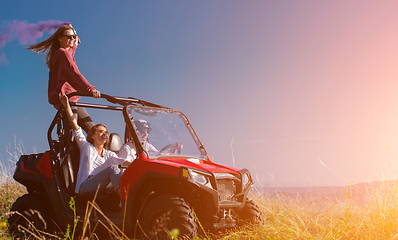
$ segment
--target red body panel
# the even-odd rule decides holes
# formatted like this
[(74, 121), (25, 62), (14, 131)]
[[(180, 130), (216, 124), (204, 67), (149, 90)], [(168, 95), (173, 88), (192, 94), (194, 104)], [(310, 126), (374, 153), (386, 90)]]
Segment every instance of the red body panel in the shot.
[(42, 157), (37, 165), (37, 169), (43, 174), (45, 175), (45, 177), (53, 178), (53, 175), (51, 166), (50, 153), (48, 152), (46, 152)]
[(127, 200), (127, 194), (130, 189), (135, 183), (145, 172), (150, 171), (154, 172), (165, 173), (169, 175), (178, 176), (178, 170), (179, 166), (175, 165), (166, 165), (158, 163), (154, 160), (148, 159), (143, 152), (137, 159), (133, 161), (130, 165), (125, 171), (121, 177), (120, 189), (121, 189), (121, 200)]
[(136, 160), (134, 160), (126, 170), (121, 177), (121, 196), (122, 200), (127, 200), (127, 195), (130, 189), (143, 174), (148, 171), (163, 173), (174, 176), (178, 176), (180, 166), (181, 167), (193, 168), (196, 169), (206, 171), (213, 173), (221, 172), (226, 173), (237, 174), (239, 169), (214, 163), (208, 157), (208, 160), (194, 159), (191, 161), (184, 158), (170, 158), (148, 159), (145, 154), (141, 154)]

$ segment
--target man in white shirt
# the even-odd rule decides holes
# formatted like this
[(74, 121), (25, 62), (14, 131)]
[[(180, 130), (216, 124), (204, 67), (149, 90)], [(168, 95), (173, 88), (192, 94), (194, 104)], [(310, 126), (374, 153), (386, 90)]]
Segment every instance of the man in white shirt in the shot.
[[(142, 119), (138, 120), (136, 120), (132, 123), (134, 124), (137, 131), (138, 136), (144, 150), (148, 152), (149, 154), (152, 153), (158, 153), (159, 151), (151, 144), (147, 141), (148, 139), (149, 134), (152, 129), (150, 126), (150, 123)], [(137, 158), (136, 157), (136, 152), (134, 144), (132, 141), (129, 142), (123, 145), (119, 152), (119, 157), (125, 158), (128, 156), (133, 156), (133, 159)]]

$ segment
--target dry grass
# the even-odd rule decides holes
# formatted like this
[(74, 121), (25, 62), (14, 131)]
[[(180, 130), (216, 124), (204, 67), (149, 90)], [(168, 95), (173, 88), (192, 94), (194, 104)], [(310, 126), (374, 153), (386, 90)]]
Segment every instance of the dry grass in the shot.
[[(228, 231), (222, 235), (217, 237), (219, 239), (398, 239), (398, 185), (387, 183), (377, 189), (368, 190), (363, 197), (367, 199), (366, 203), (350, 199), (350, 187), (347, 187), (347, 192), (346, 199), (342, 200), (319, 198), (315, 196), (304, 197), (300, 195), (293, 197), (282, 194), (270, 197), (265, 196), (259, 193), (252, 193), (251, 197), (259, 206), (263, 214), (265, 221), (265, 226), (248, 226), (243, 229), (237, 229)], [(22, 194), (23, 190), (18, 184), (9, 181), (4, 183), (0, 186), (3, 206), (9, 206), (3, 208), (2, 217), (1, 221), (4, 222), (4, 214), (18, 194)], [(115, 239), (126, 239), (122, 232), (114, 226), (110, 230)], [(100, 209), (94, 204), (89, 206), (87, 214), (94, 209), (100, 213)], [(5, 230), (3, 223), (2, 228), (4, 238)], [(215, 238), (214, 234), (211, 238)]]
[[(267, 195), (257, 192), (252, 193), (250, 197), (256, 202), (262, 211), (265, 222), (264, 226), (256, 226), (250, 225), (242, 229), (236, 229), (228, 231), (217, 237), (213, 235), (209, 238), (228, 239), (394, 239), (398, 239), (398, 182), (383, 182), (375, 188), (354, 189), (355, 186), (347, 187), (345, 191), (337, 197), (332, 194), (328, 197), (308, 194), (304, 195), (291, 195), (285, 194)], [(17, 198), (27, 192), (24, 187), (12, 180), (11, 176), (15, 168), (15, 164), (22, 152), (23, 148), (22, 144), (16, 144), (15, 151), (9, 151), (8, 165), (0, 165), (0, 214), (0, 239), (12, 239), (7, 233), (6, 219), (12, 204)], [(109, 229), (110, 235), (115, 239), (127, 239), (123, 232), (112, 225)], [(90, 215), (92, 211), (102, 212), (95, 203), (88, 206), (86, 214)], [(86, 236), (96, 237), (90, 233)], [(207, 237), (198, 237), (199, 240)], [(88, 229), (97, 228), (92, 226)]]
[(24, 151), (23, 145), (21, 141), (17, 142), (15, 138), (15, 143), (14, 147), (9, 146), (5, 149), (7, 149), (8, 156), (7, 161), (0, 161), (0, 239), (9, 239), (7, 232), (7, 225), (6, 221), (12, 205), (16, 200), (19, 197), (26, 193), (27, 193), (26, 188), (12, 179), (12, 175), (15, 169), (15, 165), (17, 161)]
[(337, 201), (331, 198), (327, 200), (311, 196), (306, 198), (300, 195), (293, 197), (287, 197), (283, 194), (271, 198), (265, 197), (260, 194), (254, 194), (253, 197), (263, 213), (265, 220), (265, 226), (249, 226), (245, 229), (232, 231), (220, 239), (398, 239), (398, 188), (397, 184), (391, 184), (387, 182), (378, 189), (372, 189), (365, 192), (363, 196), (367, 200), (364, 202), (354, 201), (350, 200), (351, 190), (348, 186), (347, 191), (346, 199), (342, 201)]

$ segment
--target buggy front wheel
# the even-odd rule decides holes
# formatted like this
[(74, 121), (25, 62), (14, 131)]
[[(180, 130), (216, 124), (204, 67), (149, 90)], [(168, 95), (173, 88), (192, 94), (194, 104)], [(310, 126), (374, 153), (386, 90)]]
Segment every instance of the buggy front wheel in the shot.
[(150, 239), (167, 239), (171, 238), (170, 232), (175, 230), (178, 234), (178, 238), (187, 239), (194, 239), (197, 235), (198, 229), (198, 225), (194, 214), (188, 203), (186, 203), (184, 199), (175, 195), (167, 194), (165, 195), (161, 195), (154, 198), (146, 205), (140, 218), (140, 222), (144, 232)]
[(254, 202), (253, 200), (248, 199), (247, 198), (244, 206), (243, 209), (239, 212), (238, 217), (238, 224), (239, 226), (243, 226), (247, 224), (262, 225), (264, 224), (262, 213), (259, 208)]

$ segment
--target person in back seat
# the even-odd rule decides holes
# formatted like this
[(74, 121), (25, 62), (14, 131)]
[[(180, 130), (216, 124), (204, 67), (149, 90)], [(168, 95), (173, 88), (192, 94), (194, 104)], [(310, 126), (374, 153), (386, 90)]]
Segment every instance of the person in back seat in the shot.
[(61, 95), (60, 100), (65, 109), (68, 118), (73, 130), (73, 136), (80, 150), (80, 161), (75, 190), (76, 193), (95, 193), (99, 188), (99, 192), (103, 192), (111, 181), (115, 191), (120, 195), (120, 180), (121, 172), (118, 166), (119, 164), (128, 165), (132, 162), (132, 156), (128, 156), (124, 158), (117, 156), (114, 152), (104, 149), (109, 139), (109, 134), (105, 125), (99, 124), (92, 127), (89, 131), (86, 139), (82, 131), (73, 115), (68, 99), (66, 95)]

